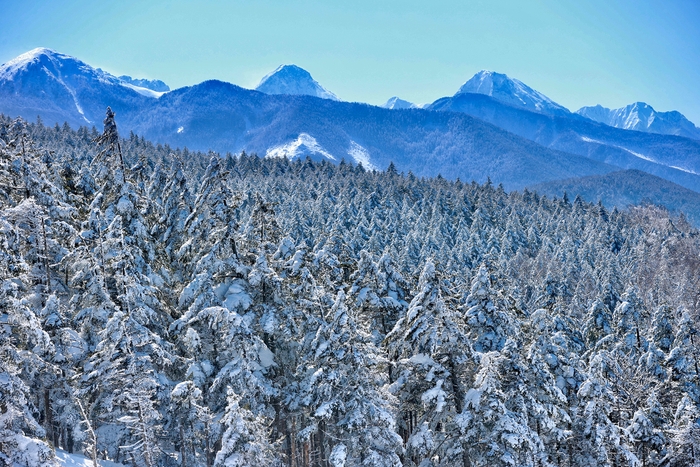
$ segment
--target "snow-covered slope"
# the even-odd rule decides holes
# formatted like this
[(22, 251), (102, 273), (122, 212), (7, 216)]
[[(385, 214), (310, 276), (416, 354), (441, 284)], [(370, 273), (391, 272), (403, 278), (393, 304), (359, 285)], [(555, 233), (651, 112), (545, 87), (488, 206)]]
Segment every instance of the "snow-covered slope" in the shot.
[(637, 102), (621, 108), (611, 109), (599, 105), (583, 107), (575, 113), (601, 123), (618, 128), (661, 134), (665, 134), (700, 139), (700, 129), (678, 111), (658, 112), (649, 105), (643, 102)]
[(377, 166), (371, 162), (371, 156), (368, 150), (359, 144), (353, 141), (350, 141), (350, 146), (347, 152), (357, 164), (362, 164), (364, 168), (371, 170), (379, 170)]
[(312, 77), (307, 71), (295, 65), (282, 65), (263, 78), (255, 90), (268, 94), (277, 95), (281, 94), (290, 95), (308, 95), (337, 101), (339, 100), (337, 96), (324, 88), (316, 81)]
[(570, 114), (569, 110), (553, 101), (541, 93), (533, 89), (516, 79), (511, 78), (504, 74), (483, 70), (476, 74), (463, 85), (456, 94), (473, 93), (487, 95), (504, 103), (538, 113), (553, 115), (566, 115)]
[(417, 108), (418, 106), (408, 101), (399, 98), (395, 96), (392, 97), (385, 103), (380, 106), (381, 107), (389, 109), (402, 109)]

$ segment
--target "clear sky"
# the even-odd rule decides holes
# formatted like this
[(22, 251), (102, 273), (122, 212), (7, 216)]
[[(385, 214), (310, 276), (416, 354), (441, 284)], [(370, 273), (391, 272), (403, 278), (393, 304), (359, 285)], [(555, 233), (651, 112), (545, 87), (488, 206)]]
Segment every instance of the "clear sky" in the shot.
[(410, 0), (232, 1), (112, 1), (0, 0), (0, 62), (5, 62), (26, 51), (40, 46), (78, 57), (89, 64), (118, 75), (161, 79), (175, 88), (214, 78), (253, 88), (261, 77), (281, 64), (294, 63), (306, 69), (319, 82), (342, 99), (379, 104), (394, 95), (420, 104), (455, 93), (462, 83), (482, 68), (505, 73), (522, 81), (570, 109), (599, 103), (611, 108), (642, 100), (659, 110), (679, 110), (700, 126), (700, 0), (436, 0), (419, 2)]

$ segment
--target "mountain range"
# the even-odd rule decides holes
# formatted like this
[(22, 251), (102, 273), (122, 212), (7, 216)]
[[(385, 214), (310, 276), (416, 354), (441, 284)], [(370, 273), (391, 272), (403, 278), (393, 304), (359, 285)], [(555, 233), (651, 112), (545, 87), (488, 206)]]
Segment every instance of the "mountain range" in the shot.
[[(294, 65), (283, 65), (264, 77), (254, 91), (216, 80), (172, 90), (163, 81), (117, 77), (69, 56), (42, 47), (23, 54), (0, 67), (0, 113), (34, 119), (39, 116), (46, 122), (100, 127), (107, 105), (115, 111), (121, 133), (132, 131), (159, 143), (199, 150), (238, 152), (244, 150), (268, 157), (307, 157), (361, 163), (367, 168), (384, 169), (393, 161), (398, 170), (421, 176), (442, 176), (482, 182), (489, 178), (495, 183), (502, 183), (506, 189), (518, 189), (559, 180), (598, 176), (626, 169), (643, 171), (700, 193), (700, 141), (692, 138), (692, 124), (678, 112), (656, 112), (642, 125), (622, 125), (603, 110), (572, 112), (525, 84), (500, 73), (481, 71), (469, 80), (453, 96), (442, 98), (422, 108), (395, 97), (381, 107), (340, 101), (337, 96), (320, 85), (307, 71)], [(646, 115), (641, 103), (627, 114)]]

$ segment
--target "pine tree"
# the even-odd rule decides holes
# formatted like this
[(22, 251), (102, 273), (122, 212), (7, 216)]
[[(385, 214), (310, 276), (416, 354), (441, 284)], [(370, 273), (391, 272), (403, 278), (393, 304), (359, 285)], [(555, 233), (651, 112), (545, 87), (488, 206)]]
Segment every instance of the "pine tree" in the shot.
[(474, 350), (484, 353), (501, 350), (505, 344), (507, 338), (514, 333), (512, 319), (507, 310), (507, 304), (504, 299), (498, 296), (491, 283), (491, 279), (485, 265), (481, 265), (472, 281), (470, 292), (466, 299), (465, 308), (466, 308), (465, 319), (468, 325), (469, 336), (474, 342)]
[(686, 395), (684, 395), (677, 407), (671, 432), (672, 437), (671, 442), (670, 466), (697, 466), (700, 452), (700, 411), (695, 403)]
[(508, 372), (517, 367), (520, 363), (511, 361), (513, 341), (507, 341), (502, 352), (493, 351), (481, 355), (480, 363), (473, 387), (466, 392), (464, 409), (456, 421), (459, 428), (460, 437), (470, 460), (476, 465), (517, 466), (534, 466), (539, 460), (543, 445), (537, 434), (530, 429), (521, 397), (517, 392), (517, 382), (508, 380)]
[(312, 426), (301, 432), (309, 436), (315, 431), (326, 431), (332, 448), (321, 445), (321, 459), (333, 459), (333, 453), (344, 452), (345, 462), (349, 465), (386, 466), (400, 466), (401, 441), (395, 431), (393, 398), (383, 387), (383, 379), (378, 369), (387, 363), (382, 359), (368, 334), (360, 328), (353, 313), (347, 306), (344, 292), (340, 291), (326, 318), (305, 350), (306, 358), (301, 361), (304, 368), (301, 389), (302, 404), (310, 410)]
[(214, 467), (245, 467), (255, 465), (275, 466), (280, 464), (275, 452), (275, 446), (269, 440), (267, 431), (269, 423), (261, 415), (256, 416), (248, 409), (240, 405), (240, 396), (230, 389), (228, 393), (226, 412), (222, 420), (225, 430), (222, 441), (222, 446), (216, 457)]
[(457, 310), (446, 305), (434, 264), (429, 260), (425, 265), (420, 277), (417, 292), (410, 304), (405, 316), (401, 317), (386, 339), (389, 346), (390, 355), (396, 362), (396, 375), (391, 391), (398, 395), (400, 412), (399, 429), (407, 448), (407, 462), (417, 465), (437, 454), (436, 450), (444, 448), (447, 456), (460, 457), (462, 450), (458, 443), (445, 442), (445, 435), (440, 428), (452, 424), (455, 414), (462, 411), (463, 391), (471, 376), (467, 370), (474, 358), (470, 342), (460, 328)]
[(34, 373), (50, 373), (53, 368), (49, 360), (54, 352), (52, 343), (47, 333), (43, 331), (40, 321), (23, 299), (21, 288), (22, 280), (26, 281), (29, 268), (20, 254), (18, 232), (7, 222), (3, 215), (0, 219), (0, 463), (7, 466), (24, 465), (31, 467), (49, 465), (57, 465), (54, 454), (49, 445), (42, 439), (46, 436), (46, 430), (40, 426), (34, 416), (30, 400), (30, 388), (21, 377)]

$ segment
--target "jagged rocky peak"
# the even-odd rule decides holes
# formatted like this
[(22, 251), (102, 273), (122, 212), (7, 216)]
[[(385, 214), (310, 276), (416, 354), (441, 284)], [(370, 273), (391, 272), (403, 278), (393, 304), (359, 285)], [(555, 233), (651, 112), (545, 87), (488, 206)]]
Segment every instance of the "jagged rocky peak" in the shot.
[(615, 109), (610, 109), (600, 105), (583, 107), (575, 113), (598, 122), (618, 128), (652, 133), (674, 135), (696, 139), (700, 139), (700, 128), (696, 127), (694, 123), (687, 119), (684, 115), (677, 111), (658, 112), (650, 105), (644, 102), (635, 102), (624, 107)]
[(117, 77), (122, 81), (131, 85), (148, 89), (158, 92), (167, 92), (171, 90), (169, 86), (164, 82), (160, 80), (155, 79), (151, 80), (147, 79), (137, 79), (126, 75), (124, 75)]
[(308, 95), (338, 101), (339, 99), (336, 95), (322, 87), (318, 82), (313, 79), (309, 72), (295, 65), (282, 65), (263, 78), (255, 90), (268, 94), (279, 95), (279, 94), (294, 95)]
[(567, 115), (571, 113), (564, 107), (518, 80), (497, 72), (482, 70), (476, 74), (463, 85), (456, 94), (456, 96), (467, 93), (472, 93), (488, 95), (500, 101), (513, 106), (523, 108), (535, 112), (553, 115)]

